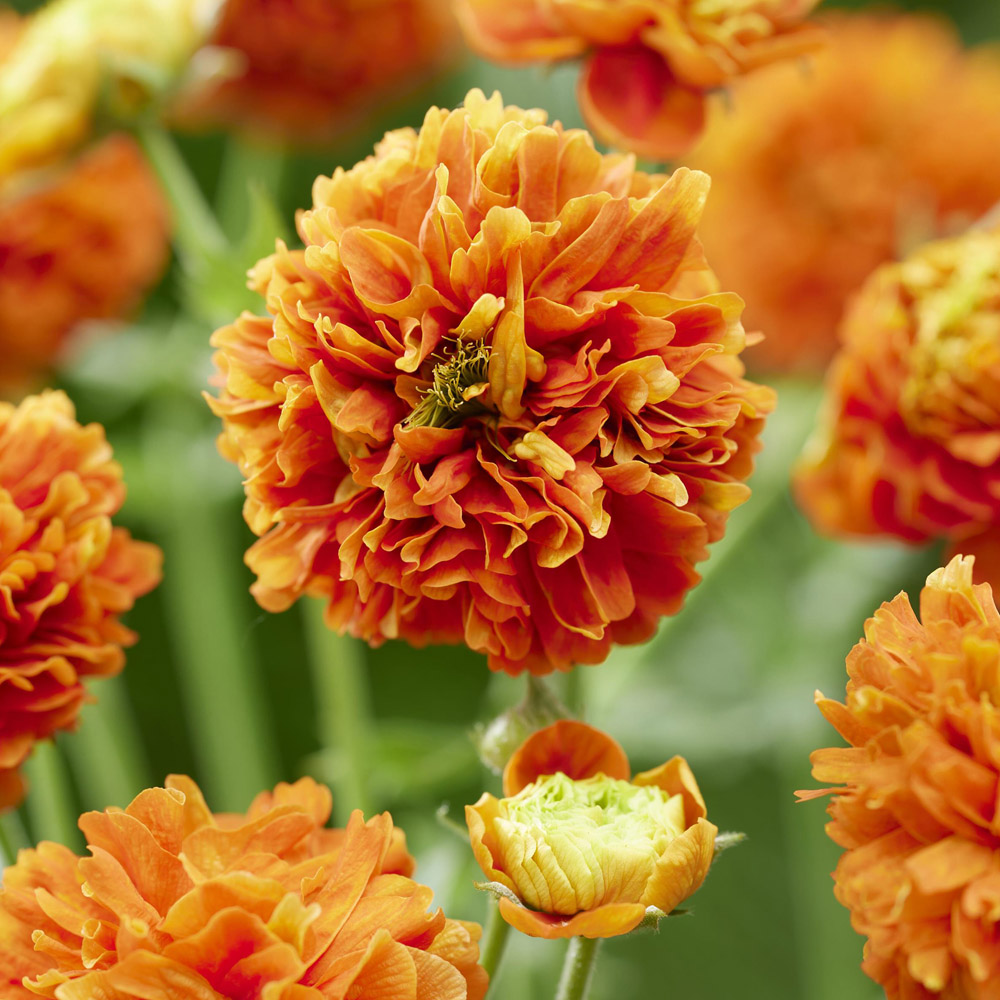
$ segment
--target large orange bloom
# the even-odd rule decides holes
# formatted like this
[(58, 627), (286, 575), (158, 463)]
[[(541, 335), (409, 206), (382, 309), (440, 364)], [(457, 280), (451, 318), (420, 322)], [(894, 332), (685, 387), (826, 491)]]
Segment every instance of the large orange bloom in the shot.
[(767, 339), (749, 354), (751, 364), (778, 369), (822, 369), (836, 348), (835, 329), (847, 299), (877, 265), (895, 258), (923, 240), (958, 233), (1000, 199), (1000, 178), (994, 153), (1000, 144), (1000, 49), (964, 52), (952, 28), (928, 17), (840, 16), (825, 20), (830, 43), (807, 60), (767, 67), (735, 85), (729, 106), (715, 108), (704, 141), (689, 162), (713, 176), (713, 198), (706, 212), (703, 234), (708, 253), (724, 283), (746, 297), (748, 328), (765, 330)]
[(110, 520), (125, 498), (121, 474), (99, 425), (82, 426), (75, 421), (72, 404), (62, 392), (48, 392), (14, 406), (0, 402), (0, 808), (16, 804), (24, 792), (17, 771), (36, 741), (73, 726), (86, 694), (84, 678), (117, 674), (124, 662), (122, 647), (135, 641), (135, 635), (118, 622), (118, 616), (158, 582), (161, 556), (156, 546), (133, 540), (125, 529), (112, 527)]
[(254, 269), (252, 284), (265, 298), (270, 316), (245, 315), (213, 336), (226, 387), (212, 406), (225, 422), (220, 448), (247, 475), (245, 517), (260, 539), (247, 554), (259, 603), (281, 611), (304, 593), (327, 597), (327, 623), (374, 642), (398, 636), (417, 644), (461, 641), (487, 654), (494, 670), (544, 672), (604, 659), (612, 642), (642, 642), (698, 579), (693, 567), (723, 530), (729, 510), (748, 496), (745, 480), (771, 391), (744, 381), (738, 355), (744, 344), (738, 296), (704, 291), (714, 283), (693, 234), (710, 181), (684, 169), (669, 178), (637, 173), (628, 157), (598, 155), (587, 133), (546, 126), (544, 113), (509, 107), (474, 90), (459, 111), (430, 110), (420, 133), (407, 129), (388, 134), (372, 158), (314, 184), (314, 207), (298, 218), (305, 251), (280, 249)]
[(376, 101), (411, 90), (415, 83), (441, 66), (456, 48), (455, 23), (444, 0), (226, 0), (210, 44), (229, 50), (233, 64), (226, 77), (188, 100), (181, 116), (230, 124), (234, 121), (291, 135), (298, 139), (321, 137), (360, 118)]
[(26, 177), (6, 185), (0, 198), (0, 388), (12, 389), (29, 382), (57, 358), (73, 328), (82, 320), (118, 316), (134, 305), (161, 273), (168, 256), (167, 210), (157, 183), (134, 141), (120, 135), (109, 138), (75, 161), (48, 174)]
[[(836, 784), (827, 832), (845, 851), (834, 874), (837, 898), (852, 911), (853, 927), (868, 938), (863, 969), (885, 987), (890, 999), (926, 1000), (939, 995), (954, 1000), (994, 1000), (1000, 980), (1000, 836), (998, 832), (997, 796), (1000, 756), (1000, 618), (988, 585), (972, 586), (972, 559), (957, 557), (929, 577), (920, 598), (920, 621), (903, 593), (881, 607), (865, 625), (865, 638), (849, 653), (846, 705), (816, 694), (821, 712), (851, 746), (818, 750), (812, 756), (814, 778)], [(806, 799), (826, 793), (822, 791), (798, 793)]]
[(688, 151), (703, 129), (707, 93), (764, 64), (809, 50), (819, 43), (819, 34), (802, 22), (819, 0), (627, 0), (455, 0), (456, 10), (469, 44), (487, 58), (513, 63), (587, 57), (578, 86), (578, 98), (587, 123), (601, 140), (655, 160), (666, 160)]
[(714, 857), (717, 828), (706, 819), (706, 806), (687, 761), (678, 756), (655, 769), (630, 776), (629, 761), (619, 744), (607, 735), (581, 722), (562, 720), (531, 735), (510, 758), (503, 775), (503, 800), (485, 793), (476, 804), (465, 808), (474, 856), (488, 879), (508, 892), (499, 899), (500, 916), (527, 935), (547, 938), (616, 936), (631, 931), (647, 917), (647, 907), (663, 917), (698, 889), (704, 880)]
[(323, 829), (331, 808), (330, 792), (306, 778), (257, 797), (246, 815), (211, 815), (195, 783), (174, 775), (164, 787), (145, 790), (126, 808), (86, 814), (79, 820), (92, 854), (82, 858), (49, 841), (19, 855), (17, 863), (6, 870), (0, 898), (0, 997), (19, 1000), (39, 995), (64, 1000), (149, 1000), (168, 997), (189, 1000), (327, 1000), (357, 997), (403, 1000), (482, 1000), (488, 979), (478, 962), (479, 925), (447, 920), (441, 911), (428, 913), (432, 891), (408, 878), (414, 865), (388, 813), (366, 821), (355, 811), (345, 831)]
[(808, 447), (795, 479), (800, 502), (818, 528), (833, 533), (890, 535), (914, 542), (941, 536), (961, 540), (1000, 522), (1000, 232), (972, 231), (960, 238), (928, 244), (902, 263), (882, 266), (868, 281), (847, 316), (843, 329), (843, 346), (829, 373), (827, 405), (818, 434)]

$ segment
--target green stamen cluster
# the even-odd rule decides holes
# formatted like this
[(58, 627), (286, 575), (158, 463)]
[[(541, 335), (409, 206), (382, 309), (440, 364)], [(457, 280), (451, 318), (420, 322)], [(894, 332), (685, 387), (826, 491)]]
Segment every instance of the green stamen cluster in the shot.
[(405, 421), (410, 426), (454, 427), (462, 419), (485, 408), (481, 398), (488, 389), (489, 346), (483, 340), (469, 341), (459, 338), (455, 342), (454, 352), (434, 367), (431, 386), (425, 390), (423, 398)]
[(579, 782), (561, 773), (544, 776), (501, 804), (502, 811), (495, 824), (502, 868), (515, 883), (518, 894), (530, 908), (567, 916), (608, 902), (641, 902), (646, 885), (667, 845), (684, 831), (684, 809), (681, 795), (669, 796), (658, 787), (638, 785), (600, 775)]

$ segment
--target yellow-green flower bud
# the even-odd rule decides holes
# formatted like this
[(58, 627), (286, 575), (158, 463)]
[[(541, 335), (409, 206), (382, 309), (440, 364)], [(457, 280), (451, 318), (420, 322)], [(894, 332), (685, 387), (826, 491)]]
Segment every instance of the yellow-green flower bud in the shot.
[(717, 828), (705, 819), (705, 805), (687, 763), (678, 756), (656, 769), (629, 777), (628, 760), (620, 746), (608, 736), (578, 721), (562, 720), (530, 736), (509, 761), (504, 772), (505, 799), (486, 794), (465, 810), (473, 851), (492, 888), (500, 894), (500, 914), (523, 933), (545, 937), (605, 937), (629, 932), (648, 917), (670, 912), (702, 884), (714, 856)]
[(610, 902), (634, 902), (640, 898), (668, 844), (684, 832), (684, 806), (681, 794), (669, 795), (658, 787), (642, 787), (601, 775), (577, 782), (560, 773), (543, 776), (510, 799), (502, 800), (494, 826), (499, 861), (525, 904), (533, 909), (567, 916)]
[(197, 48), (205, 42), (221, 0), (54, 0), (32, 17), (15, 46), (0, 66), (0, 181), (21, 170), (54, 163), (87, 137), (100, 96), (112, 100), (115, 113), (133, 112), (155, 94), (173, 85)]

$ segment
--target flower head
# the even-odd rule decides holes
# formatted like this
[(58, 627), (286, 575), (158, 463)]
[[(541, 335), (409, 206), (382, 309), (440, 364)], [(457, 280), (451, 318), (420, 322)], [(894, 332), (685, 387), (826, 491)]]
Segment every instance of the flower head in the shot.
[(321, 1000), (325, 997), (391, 997), (395, 1000), (482, 1000), (488, 979), (478, 963), (479, 926), (446, 919), (442, 911), (428, 912), (432, 891), (408, 878), (414, 865), (388, 813), (366, 821), (355, 811), (345, 831), (324, 829), (331, 807), (329, 791), (306, 778), (257, 797), (245, 816), (210, 814), (197, 786), (187, 777), (172, 776), (164, 787), (145, 790), (126, 808), (86, 814), (79, 820), (92, 854), (83, 858), (48, 841), (20, 854), (17, 863), (6, 870), (0, 900), (0, 997), (41, 996), (68, 1000), (180, 996), (209, 1000)]
[(513, 63), (586, 57), (578, 88), (579, 103), (589, 127), (604, 141), (655, 160), (668, 160), (688, 150), (704, 127), (706, 93), (759, 66), (809, 50), (819, 44), (817, 33), (802, 22), (819, 0), (649, 0), (627, 3), (607, 0), (456, 0), (456, 10), (469, 44), (487, 58)]
[(398, 636), (417, 644), (464, 641), (502, 670), (540, 672), (604, 659), (612, 643), (647, 639), (660, 616), (677, 611), (708, 543), (722, 535), (728, 511), (748, 496), (745, 480), (771, 392), (742, 380), (740, 299), (716, 291), (694, 235), (709, 178), (683, 169), (669, 178), (635, 172), (630, 158), (599, 155), (585, 132), (544, 125), (545, 113), (509, 107), (474, 90), (458, 111), (430, 110), (419, 133), (406, 129), (388, 134), (371, 158), (314, 185), (314, 206), (298, 218), (305, 251), (280, 248), (253, 271), (252, 284), (265, 298), (270, 316), (245, 315), (213, 336), (225, 388), (212, 406), (225, 422), (220, 448), (246, 475), (245, 517), (260, 539), (247, 554), (261, 606), (280, 611), (304, 593), (328, 597), (327, 623), (375, 642)]
[(157, 546), (133, 540), (125, 529), (111, 526), (110, 518), (123, 503), (125, 488), (100, 425), (82, 426), (75, 421), (72, 404), (61, 391), (26, 398), (18, 407), (0, 402), (0, 808), (16, 804), (23, 792), (17, 770), (37, 741), (74, 726), (80, 706), (88, 698), (83, 679), (116, 674), (124, 663), (122, 647), (135, 642), (135, 635), (119, 623), (118, 616), (158, 582), (161, 556)]
[(582, 723), (563, 720), (535, 733), (515, 753), (504, 772), (504, 798), (499, 800), (486, 792), (476, 804), (465, 808), (474, 854), (487, 878), (508, 892), (500, 897), (500, 915), (523, 933), (540, 937), (609, 937), (629, 932), (646, 917), (648, 906), (667, 914), (701, 886), (713, 858), (717, 828), (705, 819), (705, 805), (689, 767), (681, 756), (630, 779), (628, 760), (620, 746), (607, 735)]
[(211, 26), (219, 0), (52, 0), (26, 22), (26, 26), (0, 66), (0, 183), (26, 169), (58, 162), (89, 136), (99, 99), (110, 101), (117, 112), (133, 111), (151, 95), (170, 88)]
[(988, 585), (972, 585), (972, 559), (957, 557), (930, 575), (920, 597), (920, 621), (904, 593), (882, 606), (865, 625), (865, 638), (849, 653), (847, 696), (845, 704), (816, 695), (821, 712), (849, 744), (848, 748), (820, 749), (812, 755), (814, 778), (838, 787), (799, 795), (807, 799), (833, 791), (827, 833), (846, 850), (834, 873), (836, 897), (851, 910), (854, 928), (868, 937), (863, 968), (892, 998), (945, 996), (963, 1000), (986, 1000), (994, 995), (1000, 968), (1000, 843), (997, 834), (996, 801), (1000, 763), (996, 735), (1000, 726), (1000, 619)]
[(58, 357), (71, 331), (82, 320), (119, 316), (160, 276), (168, 255), (167, 209), (158, 185), (136, 144), (122, 134), (108, 138), (75, 161), (41, 177), (36, 175), (17, 186), (7, 186), (0, 199), (0, 388), (14, 388), (29, 383)]
[(348, 125), (378, 100), (409, 89), (442, 65), (455, 48), (455, 25), (447, 3), (436, 0), (285, 0), (279, 6), (268, 0), (226, 0), (209, 44), (228, 51), (234, 60), (233, 72), (188, 96), (179, 112), (183, 120), (208, 120), (230, 125), (235, 121), (268, 131), (291, 134), (296, 139), (321, 138)]
[(1000, 53), (994, 48), (965, 52), (951, 26), (927, 17), (839, 15), (823, 20), (830, 44), (801, 61), (767, 67), (734, 85), (730, 106), (715, 108), (703, 142), (688, 161), (713, 176), (713, 196), (706, 210), (703, 236), (708, 253), (723, 281), (746, 297), (748, 329), (764, 329), (767, 338), (749, 354), (755, 364), (776, 369), (822, 369), (836, 349), (835, 329), (848, 298), (877, 265), (896, 258), (924, 240), (954, 234), (986, 212), (1000, 197), (1000, 174), (995, 168), (995, 151), (1000, 143)]
[(899, 264), (884, 265), (872, 275), (848, 313), (842, 330), (843, 346), (829, 373), (827, 406), (820, 429), (804, 455), (796, 479), (798, 499), (817, 527), (833, 533), (884, 534), (915, 542), (941, 536), (960, 540), (1000, 521), (1000, 233), (974, 230), (959, 238), (928, 244)]

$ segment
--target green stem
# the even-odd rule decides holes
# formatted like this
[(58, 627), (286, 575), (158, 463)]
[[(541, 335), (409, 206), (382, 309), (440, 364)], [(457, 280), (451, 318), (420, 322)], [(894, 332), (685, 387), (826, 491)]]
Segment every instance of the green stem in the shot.
[(141, 121), (136, 127), (136, 135), (162, 185), (172, 211), (175, 243), (180, 254), (189, 265), (216, 258), (225, 253), (228, 243), (202, 191), (169, 133), (155, 122)]
[(275, 201), (279, 201), (287, 158), (285, 149), (278, 144), (266, 145), (230, 136), (223, 157), (219, 181), (214, 201), (218, 218), (223, 230), (234, 243), (245, 237), (250, 216), (250, 191), (259, 186), (271, 194)]
[(178, 678), (199, 771), (214, 810), (243, 811), (256, 794), (275, 785), (280, 769), (268, 707), (249, 631), (251, 614), (239, 570), (239, 559), (230, 536), (237, 514), (226, 500), (198, 488), (199, 440), (203, 432), (200, 417), (184, 400), (166, 400), (150, 412), (150, 424), (144, 444), (148, 474), (161, 499), (158, 524), (166, 563), (161, 590), (173, 628)]
[(575, 937), (570, 940), (556, 994), (555, 1000), (585, 1000), (589, 989), (595, 966), (596, 958), (601, 938), (591, 938)]
[(151, 785), (151, 769), (122, 677), (113, 677), (102, 681), (93, 688), (98, 700), (82, 708), (80, 728), (66, 736), (67, 756), (81, 792), (84, 808), (103, 809), (109, 806), (125, 807), (138, 793)]
[(48, 840), (60, 843), (76, 851), (81, 850), (83, 845), (82, 837), (77, 827), (77, 816), (72, 804), (73, 798), (68, 774), (60, 750), (52, 740), (44, 740), (37, 744), (31, 756), (23, 765), (28, 788), (25, 804), (35, 841)]
[(18, 812), (12, 809), (0, 814), (0, 868), (14, 863), (20, 850), (30, 846), (30, 842)]
[(480, 946), (480, 963), (490, 977), (490, 988), (492, 989), (497, 970), (501, 962), (511, 929), (509, 924), (501, 917), (498, 905), (495, 901), (491, 900), (489, 913)]
[(353, 809), (361, 809), (367, 817), (373, 809), (368, 777), (370, 765), (370, 708), (365, 667), (364, 647), (354, 637), (337, 635), (324, 621), (325, 602), (314, 599), (305, 599), (301, 602), (305, 623), (305, 631), (317, 701), (317, 720), (323, 745), (333, 751), (334, 765), (331, 780), (334, 790), (334, 811), (338, 823), (345, 824)]

